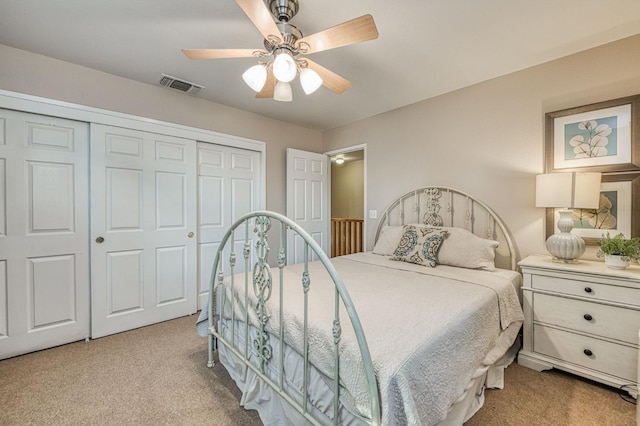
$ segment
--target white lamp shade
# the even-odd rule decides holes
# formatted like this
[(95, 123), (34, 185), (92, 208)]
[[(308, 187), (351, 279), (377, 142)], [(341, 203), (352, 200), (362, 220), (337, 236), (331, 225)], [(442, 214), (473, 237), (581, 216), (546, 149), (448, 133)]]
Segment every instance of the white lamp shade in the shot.
[(300, 82), (305, 94), (309, 95), (314, 92), (323, 84), (323, 80), (318, 73), (311, 69), (307, 68), (303, 68), (300, 72)]
[(574, 173), (574, 190), (572, 207), (577, 208), (589, 208), (594, 209), (599, 207), (601, 180), (601, 173), (593, 172), (589, 173)]
[(597, 208), (599, 204), (601, 177), (601, 173), (595, 172), (585, 172), (583, 173), (553, 173), (540, 175), (536, 176), (536, 207), (571, 208)]
[(285, 52), (280, 52), (276, 57), (273, 64), (273, 73), (275, 78), (280, 82), (287, 83), (293, 80), (297, 74), (297, 67), (294, 60), (290, 54)]
[(292, 96), (292, 89), (289, 83), (285, 83), (280, 81), (278, 81), (275, 86), (273, 99), (277, 101), (288, 102), (292, 101), (293, 97)]
[(263, 89), (267, 79), (267, 68), (263, 65), (259, 64), (251, 67), (245, 71), (242, 75), (242, 77), (246, 84), (254, 91), (259, 92)]

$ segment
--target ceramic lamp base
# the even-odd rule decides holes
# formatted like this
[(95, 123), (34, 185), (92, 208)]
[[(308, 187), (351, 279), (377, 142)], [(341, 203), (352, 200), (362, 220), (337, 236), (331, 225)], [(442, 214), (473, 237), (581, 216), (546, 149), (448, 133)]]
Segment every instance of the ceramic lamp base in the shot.
[(584, 240), (578, 236), (570, 233), (566, 233), (561, 233), (550, 236), (546, 243), (546, 247), (549, 253), (554, 256), (557, 260), (565, 262), (573, 262), (584, 254), (586, 248)]
[(562, 232), (550, 236), (546, 243), (547, 250), (559, 261), (566, 262), (573, 262), (584, 254), (586, 248), (584, 240), (580, 237), (571, 233), (573, 227), (572, 210), (562, 210), (559, 212), (560, 216), (557, 225)]

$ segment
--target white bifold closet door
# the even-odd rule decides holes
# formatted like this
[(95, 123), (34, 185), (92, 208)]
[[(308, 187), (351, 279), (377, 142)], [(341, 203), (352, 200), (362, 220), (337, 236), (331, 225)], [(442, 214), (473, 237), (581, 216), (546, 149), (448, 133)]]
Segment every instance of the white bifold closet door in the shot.
[[(199, 266), (198, 307), (202, 309), (206, 305), (215, 254), (224, 235), (232, 223), (241, 216), (260, 207), (261, 154), (259, 152), (209, 143), (198, 142), (198, 152), (199, 228)], [(236, 273), (244, 272), (243, 252), (244, 232), (235, 235)], [(223, 263), (225, 274), (229, 271), (228, 253), (226, 253)]]
[(91, 333), (94, 338), (190, 314), (196, 312), (197, 249), (196, 226), (197, 208), (195, 155), (196, 141), (129, 129), (91, 124)]
[(0, 359), (83, 339), (89, 336), (89, 268), (88, 225), (88, 124), (28, 113), (0, 109)]

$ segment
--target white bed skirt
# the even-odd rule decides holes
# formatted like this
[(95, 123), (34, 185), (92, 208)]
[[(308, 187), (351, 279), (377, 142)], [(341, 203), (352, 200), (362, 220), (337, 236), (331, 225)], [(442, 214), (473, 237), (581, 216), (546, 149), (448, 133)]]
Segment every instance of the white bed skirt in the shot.
[[(478, 367), (463, 393), (452, 405), (445, 420), (436, 425), (441, 426), (450, 426), (461, 425), (475, 414), (484, 404), (484, 389), (489, 388), (503, 389), (504, 385), (504, 369), (514, 361), (520, 346), (520, 341), (516, 338), (515, 343), (505, 350), (504, 342), (513, 341), (520, 328), (520, 324), (514, 323), (502, 333), (496, 346), (490, 351), (482, 365)], [(261, 381), (259, 377), (223, 345), (219, 345), (218, 352), (219, 360), (224, 366), (242, 393), (240, 405), (247, 409), (257, 410), (264, 425), (303, 425), (309, 423), (300, 413), (281, 398), (277, 391)], [(322, 424), (333, 425), (333, 396), (332, 385), (327, 381), (325, 376), (310, 366), (309, 383), (310, 395), (313, 405), (309, 404), (308, 411)], [(285, 385), (289, 394), (294, 388), (302, 401), (302, 397), (299, 391), (302, 387), (302, 357), (292, 349), (285, 345), (285, 371), (299, 372), (298, 377), (285, 377)], [(339, 425), (364, 425), (362, 418), (349, 408), (350, 403), (341, 397), (340, 418)], [(278, 381), (276, 369), (272, 368), (267, 373), (274, 381)], [(243, 347), (244, 342), (238, 341), (238, 347)], [(274, 353), (274, 359), (278, 359), (279, 355)]]

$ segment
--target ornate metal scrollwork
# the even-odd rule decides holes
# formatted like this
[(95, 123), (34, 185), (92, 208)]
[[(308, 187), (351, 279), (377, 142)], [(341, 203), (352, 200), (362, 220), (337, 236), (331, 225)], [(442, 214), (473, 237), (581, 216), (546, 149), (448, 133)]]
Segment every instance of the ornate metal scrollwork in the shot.
[(246, 263), (250, 256), (251, 247), (250, 249), (250, 243), (248, 239), (246, 242), (245, 240), (243, 251), (243, 255)]
[(278, 256), (278, 266), (279, 268), (283, 268), (286, 264), (286, 256), (284, 248), (283, 247), (279, 249)]
[(255, 312), (259, 323), (259, 328), (253, 341), (253, 346), (256, 350), (260, 359), (261, 371), (265, 373), (266, 363), (272, 358), (272, 348), (269, 342), (269, 337), (267, 331), (267, 324), (270, 317), (267, 311), (267, 303), (271, 296), (272, 290), (272, 275), (266, 259), (269, 250), (269, 246), (267, 240), (267, 233), (271, 226), (271, 222), (268, 217), (260, 216), (256, 218), (256, 223), (254, 231), (258, 236), (256, 243), (257, 262), (254, 266), (253, 273), (253, 289), (257, 299)]
[(341, 325), (339, 319), (334, 319), (332, 331), (333, 332), (334, 344), (336, 345), (340, 342), (341, 336)]
[(309, 291), (310, 285), (310, 279), (309, 274), (306, 270), (302, 275), (302, 283), (305, 294), (306, 293)]
[(442, 195), (438, 188), (428, 188), (424, 190), (426, 198), (426, 211), (423, 217), (423, 223), (428, 225), (435, 226), (443, 226), (443, 218), (439, 215), (440, 207), (440, 199)]

